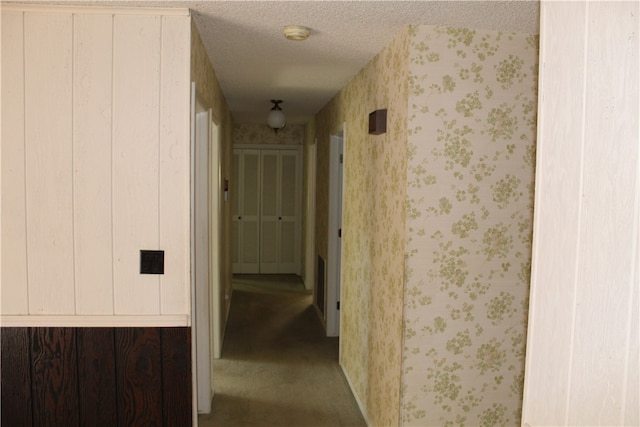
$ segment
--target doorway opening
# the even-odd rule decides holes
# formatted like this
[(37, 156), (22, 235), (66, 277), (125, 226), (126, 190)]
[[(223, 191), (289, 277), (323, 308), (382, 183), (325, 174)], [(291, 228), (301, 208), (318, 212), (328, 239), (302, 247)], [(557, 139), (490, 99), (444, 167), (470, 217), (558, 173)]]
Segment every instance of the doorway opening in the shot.
[(213, 358), (220, 357), (223, 331), (222, 306), (224, 299), (221, 277), (221, 264), (222, 199), (221, 159), (219, 139), (219, 128), (211, 111), (197, 95), (194, 83), (192, 87), (192, 146), (191, 159), (192, 175), (191, 179), (192, 269), (192, 314), (192, 352), (195, 356), (193, 367), (194, 399), (194, 411), (198, 413), (210, 413), (214, 387)]
[(192, 167), (193, 172), (192, 181), (192, 251), (193, 291), (195, 296), (192, 309), (194, 313), (193, 330), (193, 335), (195, 350), (195, 378), (197, 413), (210, 413), (213, 388), (213, 372), (211, 368), (211, 306), (210, 302), (212, 277), (211, 266), (210, 225), (211, 221), (209, 163), (209, 152), (211, 136), (210, 122), (211, 112), (196, 95), (195, 84), (192, 88), (192, 124), (193, 128)]

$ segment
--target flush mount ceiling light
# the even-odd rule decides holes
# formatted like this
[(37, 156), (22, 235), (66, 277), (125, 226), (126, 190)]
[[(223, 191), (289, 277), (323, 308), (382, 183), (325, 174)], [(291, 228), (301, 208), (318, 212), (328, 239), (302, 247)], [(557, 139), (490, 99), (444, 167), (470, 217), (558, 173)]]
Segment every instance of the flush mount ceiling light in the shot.
[(268, 126), (274, 130), (277, 134), (277, 131), (285, 126), (286, 122), (284, 114), (279, 104), (283, 102), (282, 100), (270, 100), (274, 105), (268, 114), (267, 119)]
[(287, 40), (298, 41), (304, 41), (309, 37), (310, 33), (310, 29), (306, 27), (302, 26), (294, 25), (284, 26), (283, 32), (284, 36)]

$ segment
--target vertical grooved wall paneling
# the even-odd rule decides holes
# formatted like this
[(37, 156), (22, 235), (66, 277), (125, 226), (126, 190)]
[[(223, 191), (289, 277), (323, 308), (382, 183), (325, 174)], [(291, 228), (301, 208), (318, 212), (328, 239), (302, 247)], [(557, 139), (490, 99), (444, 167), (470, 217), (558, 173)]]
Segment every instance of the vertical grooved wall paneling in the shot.
[(79, 403), (77, 376), (77, 358), (75, 336), (75, 330), (71, 328), (30, 328), (31, 343), (32, 389), (33, 408), (39, 408), (33, 412), (35, 426), (60, 426), (73, 427), (79, 425), (78, 410)]
[(522, 425), (640, 425), (639, 343), (638, 298), (640, 199), (640, 152), (638, 142), (640, 138), (640, 4), (636, 2), (565, 2), (541, 1), (540, 106), (532, 269)]
[[(190, 92), (191, 19), (187, 9), (140, 10), (133, 14), (120, 9), (76, 8), (2, 4), (2, 77), (1, 95), (2, 111), (2, 190), (2, 295), (0, 313), (11, 326), (52, 324), (70, 326), (115, 325), (107, 316), (141, 315), (139, 325), (167, 325), (160, 316), (179, 316), (182, 327), (189, 323), (190, 305)], [(144, 249), (165, 251), (165, 275), (139, 274), (140, 251)], [(56, 316), (78, 316), (72, 325)], [(41, 316), (51, 316), (54, 323), (49, 323)]]
[(111, 207), (112, 195), (111, 156), (112, 114), (112, 16), (104, 14), (79, 14), (74, 16), (74, 84), (73, 88), (74, 102), (73, 119), (74, 163), (74, 199), (76, 306), (78, 314), (111, 314), (113, 310), (112, 235), (111, 229), (112, 223)]
[[(163, 394), (163, 421), (165, 426), (191, 426), (191, 418), (186, 416), (184, 408), (191, 408), (191, 393), (185, 392), (191, 390), (191, 341), (190, 328), (163, 328), (162, 333), (161, 347), (162, 363), (162, 388), (165, 392)], [(167, 390), (186, 391), (182, 392), (166, 393)]]
[(161, 398), (161, 368), (160, 345), (160, 330), (149, 328), (117, 328), (115, 334), (116, 360), (117, 371), (116, 376), (118, 395), (118, 425), (135, 425), (158, 426), (162, 425)]
[(161, 307), (161, 314), (181, 314), (189, 304), (190, 287), (182, 285), (190, 282), (190, 264), (188, 256), (190, 252), (190, 241), (183, 236), (190, 236), (190, 177), (189, 173), (190, 161), (190, 144), (181, 144), (181, 138), (190, 133), (190, 92), (183, 83), (189, 81), (190, 65), (190, 25), (188, 16), (163, 16), (162, 21), (161, 62), (161, 80), (162, 90), (160, 102), (160, 147), (159, 156), (160, 168), (159, 185), (162, 190), (159, 196), (159, 248), (165, 248), (165, 274), (160, 277)]
[[(537, 162), (535, 195), (539, 199), (542, 194), (552, 203), (536, 204), (533, 212), (536, 217), (545, 218), (544, 223), (539, 224), (533, 239), (532, 265), (547, 253), (575, 253), (579, 244), (577, 217), (579, 216), (580, 176), (573, 172), (581, 160), (581, 146), (577, 144), (558, 144), (550, 141), (579, 140), (582, 130), (583, 91), (584, 85), (585, 3), (557, 3), (556, 8), (565, 7), (575, 19), (567, 20), (563, 13), (547, 16), (541, 29), (540, 56), (545, 59), (545, 67), (554, 68), (554, 78), (547, 78), (541, 66), (540, 97), (545, 96), (545, 89), (550, 94), (563, 93), (567, 96), (548, 95), (544, 107), (546, 114), (540, 115), (537, 148), (538, 159), (545, 158), (544, 162)], [(533, 340), (544, 338), (539, 342), (529, 341), (529, 347), (555, 349), (540, 355), (534, 361), (539, 372), (567, 379), (570, 371), (569, 358), (557, 358), (557, 353), (570, 352), (573, 317), (573, 308), (569, 305), (551, 315), (537, 318), (535, 322), (529, 322), (531, 326), (549, 331), (544, 337), (529, 333)], [(562, 283), (567, 285), (556, 287), (555, 292), (538, 292), (537, 288), (532, 286), (530, 311), (534, 311), (536, 305), (552, 306), (557, 298), (570, 302), (574, 297), (574, 274), (578, 260), (573, 256), (555, 257), (557, 263), (554, 268), (532, 269), (531, 282)], [(536, 411), (535, 425), (552, 425), (557, 423), (559, 413), (563, 413), (566, 402), (542, 388), (536, 392), (535, 401), (546, 411)], [(538, 179), (554, 170), (555, 179)], [(575, 64), (571, 67), (558, 66), (565, 61)], [(565, 114), (564, 120), (548, 120)], [(565, 388), (565, 380), (557, 382), (560, 388)], [(545, 366), (554, 366), (554, 371), (547, 370)], [(557, 236), (562, 238), (550, 239), (544, 236)], [(575, 159), (571, 163), (565, 159)]]
[(116, 375), (116, 370), (114, 342), (114, 328), (77, 328), (78, 362), (78, 388), (81, 392), (83, 405), (79, 407), (80, 415), (80, 426), (107, 427), (117, 426)]
[[(576, 253), (579, 264), (576, 273), (575, 315), (572, 351), (568, 424), (633, 425), (640, 424), (638, 394), (638, 346), (633, 353), (629, 345), (630, 329), (635, 328), (633, 335), (639, 336), (638, 323), (632, 326), (630, 304), (633, 298), (633, 288), (640, 286), (633, 272), (639, 263), (637, 247), (640, 240), (629, 231), (637, 228), (640, 218), (634, 209), (640, 198), (638, 176), (639, 156), (639, 53), (638, 16), (640, 9), (638, 2), (623, 3), (611, 2), (588, 2), (587, 7), (585, 91), (583, 98), (585, 107), (583, 130), (579, 228), (580, 244)], [(636, 416), (625, 420), (624, 405), (635, 405)], [(602, 394), (591, 392), (602, 389)]]
[(33, 426), (31, 387), (31, 364), (29, 342), (29, 328), (2, 328), (0, 335), (1, 349), (0, 353), (1, 379), (0, 407), (1, 415), (0, 425), (16, 427), (29, 427)]
[(25, 59), (25, 132), (26, 186), (27, 256), (29, 303), (29, 314), (74, 314), (73, 228), (72, 217), (73, 190), (72, 171), (72, 75), (72, 16), (68, 14), (28, 13), (25, 17)]
[[(24, 109), (24, 62), (23, 13), (2, 11), (1, 17), (1, 51), (3, 56), (1, 78), (1, 94), (0, 98), (2, 115), (1, 135), (2, 145), (1, 168), (1, 183), (12, 183), (1, 188), (1, 211), (2, 247), (1, 254), (2, 271), (0, 281), (4, 284), (12, 282), (13, 286), (3, 286), (0, 301), (0, 311), (5, 314), (28, 314), (27, 268), (26, 261), (25, 182)], [(8, 61), (4, 60), (5, 55), (14, 60)]]
[(160, 48), (161, 20), (156, 16), (115, 15), (114, 20), (113, 70), (114, 74), (113, 163), (113, 192), (118, 195), (113, 201), (114, 274), (115, 314), (159, 314), (159, 277), (155, 275), (139, 275), (139, 250), (144, 249), (158, 249), (158, 172), (159, 126)]
[(104, 427), (123, 426), (188, 426), (192, 424), (191, 352), (191, 329), (186, 328), (1, 328), (2, 369), (0, 373), (2, 392), (1, 425), (14, 427), (29, 426), (93, 426)]

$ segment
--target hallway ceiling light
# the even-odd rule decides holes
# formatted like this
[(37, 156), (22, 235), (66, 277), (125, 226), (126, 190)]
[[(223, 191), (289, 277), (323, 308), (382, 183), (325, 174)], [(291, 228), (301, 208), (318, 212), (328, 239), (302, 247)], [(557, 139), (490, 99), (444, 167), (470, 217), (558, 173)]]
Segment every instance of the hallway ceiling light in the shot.
[(309, 37), (310, 33), (310, 29), (306, 27), (302, 26), (294, 25), (284, 26), (283, 32), (284, 36), (287, 40), (296, 41), (304, 41)]
[(272, 108), (269, 112), (267, 118), (267, 122), (270, 128), (271, 128), (277, 133), (278, 130), (284, 127), (286, 123), (285, 116), (279, 104), (283, 102), (282, 100), (270, 100), (274, 104)]

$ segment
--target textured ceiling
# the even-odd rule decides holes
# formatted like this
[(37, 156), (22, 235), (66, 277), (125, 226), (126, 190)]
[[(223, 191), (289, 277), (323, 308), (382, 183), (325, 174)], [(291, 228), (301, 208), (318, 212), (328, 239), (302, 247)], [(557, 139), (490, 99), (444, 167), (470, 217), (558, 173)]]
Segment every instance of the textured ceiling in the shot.
[[(45, 3), (156, 7), (187, 7), (191, 10), (236, 123), (264, 123), (266, 115), (271, 106), (269, 100), (275, 98), (284, 100), (282, 106), (289, 123), (304, 123), (316, 113), (407, 24), (441, 25), (510, 32), (539, 33), (539, 1), (276, 1), (58, 1)], [(281, 33), (284, 25), (304, 25), (311, 29), (311, 37), (305, 42), (286, 41)]]
[[(507, 2), (377, 1), (246, 1), (242, 2), (204, 2), (191, 7), (196, 11), (195, 19), (236, 122), (263, 122), (272, 98), (284, 99), (282, 106), (290, 122), (304, 123), (320, 109), (407, 24), (449, 25), (480, 29), (538, 33), (538, 2), (511, 1)], [(281, 33), (284, 25), (305, 25), (313, 31), (306, 42), (287, 41)]]

